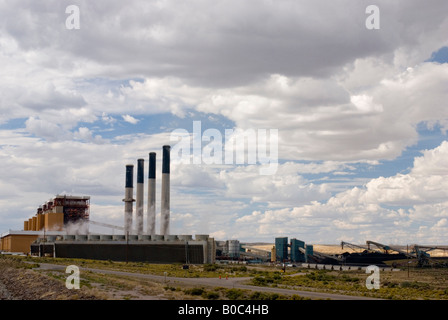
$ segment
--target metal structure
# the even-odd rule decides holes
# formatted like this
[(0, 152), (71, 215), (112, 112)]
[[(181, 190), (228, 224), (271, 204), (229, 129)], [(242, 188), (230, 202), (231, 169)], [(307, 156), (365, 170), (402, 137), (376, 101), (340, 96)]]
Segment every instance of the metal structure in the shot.
[[(149, 153), (148, 188), (148, 194), (146, 232), (144, 232), (144, 202), (143, 198), (144, 180), (144, 159), (138, 159), (137, 164), (137, 186), (136, 199), (133, 198), (133, 185), (134, 165), (130, 164), (126, 165), (125, 197), (123, 200), (125, 204), (124, 230), (126, 235), (132, 234), (141, 235), (150, 235), (155, 236), (156, 210), (156, 203), (155, 199), (156, 189), (156, 152)], [(163, 146), (161, 197), (161, 211), (160, 236), (168, 236), (170, 232), (170, 151), (171, 147), (168, 145)], [(136, 201), (136, 207), (135, 232), (133, 226), (133, 202)]]
[(443, 247), (433, 246), (435, 247), (429, 246), (424, 246), (415, 244), (410, 248), (412, 248), (414, 252), (418, 253), (419, 252), (424, 252), (426, 253), (433, 250), (439, 250), (448, 251), (448, 247)]
[(301, 251), (300, 249), (305, 249), (305, 242), (295, 239), (291, 239), (290, 246), (290, 260), (293, 262), (305, 262), (305, 250)]
[(288, 238), (286, 237), (278, 237), (280, 238), (275, 238), (276, 258), (276, 260), (282, 262), (286, 260), (288, 260)]
[(431, 264), (435, 265), (439, 264), (443, 264), (443, 262), (439, 261), (435, 261), (437, 260), (436, 258), (432, 258), (428, 252), (435, 250), (439, 250), (448, 251), (448, 247), (429, 246), (419, 245), (416, 244), (411, 247), (414, 254), (417, 256), (418, 260), (418, 266), (425, 266)]
[(228, 256), (232, 258), (239, 258), (240, 254), (240, 242), (237, 240), (227, 240), (226, 243), (226, 247)]
[(148, 182), (148, 191), (147, 214), (147, 235), (155, 235), (156, 211), (156, 207), (155, 203), (156, 197), (156, 153), (152, 152), (149, 155), (149, 159)]
[(137, 180), (136, 203), (136, 223), (137, 235), (143, 235), (143, 228), (144, 202), (143, 198), (144, 180), (144, 159), (138, 159), (137, 172)]
[(125, 197), (123, 200), (125, 203), (125, 213), (124, 222), (125, 234), (127, 235), (131, 233), (133, 220), (133, 202), (135, 201), (133, 198), (133, 170), (134, 166), (132, 164), (128, 164), (127, 166), (126, 164), (126, 170), (125, 193)]
[(61, 229), (71, 224), (80, 223), (89, 221), (90, 211), (90, 196), (79, 196), (58, 195), (38, 207), (35, 216), (24, 221), (24, 231), (38, 231), (44, 229), (48, 231)]
[(53, 199), (44, 204), (43, 206), (38, 208), (38, 214), (45, 214), (51, 212), (62, 212), (64, 215), (64, 224), (67, 224), (71, 222), (88, 221), (90, 213), (90, 197), (86, 196), (78, 196), (56, 195)]
[(163, 148), (163, 155), (162, 172), (161, 209), (161, 228), (160, 235), (169, 235), (170, 229), (170, 169), (170, 146), (166, 144)]
[[(242, 244), (241, 247), (244, 251), (240, 252), (240, 256), (245, 257), (251, 259), (259, 259), (263, 261), (269, 261), (270, 259), (271, 254), (272, 254), (270, 250), (269, 251), (257, 248), (246, 244)], [(274, 251), (274, 259), (275, 257), (275, 249)]]
[(304, 254), (306, 254), (307, 259), (313, 260), (324, 261), (330, 260), (331, 261), (342, 262), (344, 261), (343, 257), (332, 255), (326, 254), (312, 250), (312, 246), (309, 250), (308, 254), (307, 251), (305, 248), (299, 248), (300, 251)]
[(349, 248), (355, 251), (359, 249), (361, 249), (363, 251), (367, 251), (370, 249), (359, 245), (354, 244), (343, 241), (341, 241), (341, 249), (344, 249), (344, 246)]
[(397, 252), (410, 258), (417, 258), (417, 255), (414, 253), (410, 253), (402, 250), (396, 247), (393, 247), (389, 245), (385, 245), (377, 242), (367, 240), (366, 243), (368, 247), (368, 250), (370, 250), (370, 245), (372, 244), (376, 246), (381, 249), (383, 249), (386, 254), (389, 254), (389, 250), (390, 252), (391, 250)]
[(101, 222), (97, 222), (97, 221), (90, 220), (89, 223), (90, 224), (97, 225), (103, 227), (109, 228), (113, 230), (118, 230), (123, 231), (126, 229), (123, 227)]

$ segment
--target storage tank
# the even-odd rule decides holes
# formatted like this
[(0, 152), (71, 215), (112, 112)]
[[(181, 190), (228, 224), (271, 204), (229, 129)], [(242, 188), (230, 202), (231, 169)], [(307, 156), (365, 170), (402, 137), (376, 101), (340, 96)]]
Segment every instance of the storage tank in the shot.
[(236, 258), (238, 258), (240, 255), (240, 242), (237, 240), (228, 240), (227, 243), (227, 250), (229, 257)]

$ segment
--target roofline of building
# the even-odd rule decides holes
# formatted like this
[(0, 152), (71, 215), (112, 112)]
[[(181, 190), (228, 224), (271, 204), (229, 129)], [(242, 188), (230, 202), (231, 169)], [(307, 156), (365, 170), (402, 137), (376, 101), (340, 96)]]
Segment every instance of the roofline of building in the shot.
[(52, 199), (60, 198), (73, 199), (85, 200), (89, 200), (90, 198), (90, 196), (79, 196), (63, 195), (54, 195), (56, 196)]
[(32, 235), (53, 236), (62, 235), (66, 234), (66, 231), (44, 231), (42, 230), (38, 231), (34, 231), (28, 230), (30, 231), (18, 230), (7, 230), (9, 231), (0, 234), (0, 238), (3, 238), (10, 235)]

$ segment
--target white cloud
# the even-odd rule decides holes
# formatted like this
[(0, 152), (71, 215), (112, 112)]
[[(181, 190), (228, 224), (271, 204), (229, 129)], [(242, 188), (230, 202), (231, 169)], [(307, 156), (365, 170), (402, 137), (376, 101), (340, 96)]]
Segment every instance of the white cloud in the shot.
[[(419, 241), (429, 243), (442, 243), (445, 236), (443, 232), (448, 216), (448, 187), (447, 182), (448, 168), (440, 167), (435, 171), (430, 171), (439, 160), (444, 163), (448, 153), (448, 142), (444, 141), (438, 148), (424, 151), (422, 157), (416, 158), (411, 172), (407, 174), (400, 174), (387, 178), (381, 177), (373, 179), (362, 188), (355, 187), (339, 193), (322, 203), (318, 202), (292, 208), (285, 208), (274, 210), (256, 211), (237, 220), (238, 226), (243, 227), (249, 223), (258, 230), (265, 230), (266, 234), (274, 235), (281, 232), (290, 236), (298, 236), (310, 241), (334, 243), (335, 239), (349, 239), (360, 243), (373, 239), (398, 243), (405, 243), (409, 241)], [(386, 208), (391, 205), (395, 206), (402, 205), (411, 207), (408, 209), (394, 208)], [(418, 238), (412, 238), (416, 231)], [(266, 225), (271, 226), (267, 232)], [(426, 175), (419, 174), (427, 171)], [(316, 224), (319, 228), (315, 229)]]
[(137, 119), (129, 115), (123, 115), (122, 117), (124, 121), (125, 121), (132, 124), (137, 124), (140, 120)]
[[(232, 1), (220, 4), (203, 0), (148, 2), (130, 0), (124, 5), (118, 1), (81, 1), (81, 29), (74, 32), (64, 29), (66, 1), (37, 2), (25, 0), (13, 4), (0, 1), (0, 62), (2, 66), (0, 111), (0, 123), (21, 129), (0, 129), (0, 191), (7, 197), (0, 215), (13, 219), (10, 212), (17, 212), (17, 217), (30, 216), (30, 210), (50, 194), (63, 191), (88, 194), (102, 202), (94, 205), (93, 217), (112, 217), (120, 224), (123, 165), (169, 143), (169, 133), (160, 133), (149, 136), (145, 132), (121, 131), (119, 136), (109, 131), (107, 140), (95, 133), (122, 129), (117, 119), (134, 124), (151, 115), (169, 113), (180, 119), (202, 111), (210, 117), (220, 116), (242, 129), (278, 129), (281, 162), (275, 175), (260, 177), (257, 166), (174, 166), (173, 182), (174, 230), (209, 232), (219, 236), (272, 239), (277, 233), (302, 234), (316, 241), (393, 236), (402, 241), (408, 232), (416, 232), (420, 240), (440, 240), (447, 216), (446, 142), (418, 157), (409, 173), (371, 179), (362, 187), (353, 188), (363, 180), (356, 173), (357, 163), (377, 164), (384, 159), (394, 160), (419, 139), (417, 126), (425, 122), (429, 128), (448, 128), (447, 94), (448, 64), (422, 63), (433, 52), (448, 43), (446, 36), (448, 2), (441, 0), (428, 5), (417, 1), (400, 0), (392, 6), (385, 0), (380, 1), (382, 27), (376, 33), (365, 29), (365, 3), (349, 0), (336, 2), (312, 1)], [(355, 176), (337, 183), (321, 176), (325, 174)], [(319, 183), (306, 179), (304, 174), (321, 174)]]
[[(346, 80), (295, 78), (278, 75), (272, 75), (258, 82), (235, 88), (216, 89), (191, 86), (175, 78), (147, 79), (143, 82), (132, 82), (122, 90), (124, 106), (133, 105), (135, 113), (169, 112), (183, 117), (189, 108), (203, 112), (221, 115), (235, 122), (236, 128), (247, 129), (279, 129), (279, 155), (281, 159), (356, 161), (371, 161), (396, 158), (408, 147), (416, 143), (418, 136), (416, 125), (422, 122), (443, 124), (444, 119), (448, 119), (448, 109), (443, 106), (448, 97), (445, 89), (448, 82), (448, 64), (424, 63), (413, 68), (412, 72), (408, 70), (384, 77), (379, 83), (373, 83), (354, 90)], [(110, 104), (120, 105), (120, 101), (115, 102)]]
[(80, 127), (77, 132), (75, 132), (73, 136), (75, 140), (76, 139), (93, 142), (93, 143), (100, 144), (106, 143), (106, 142), (100, 135), (96, 135), (94, 136), (92, 131), (88, 128), (84, 127)]

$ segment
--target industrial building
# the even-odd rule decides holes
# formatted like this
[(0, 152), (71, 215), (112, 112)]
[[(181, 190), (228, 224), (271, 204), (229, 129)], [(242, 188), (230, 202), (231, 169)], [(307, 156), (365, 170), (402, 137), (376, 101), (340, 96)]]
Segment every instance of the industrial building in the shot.
[(288, 237), (279, 237), (275, 239), (275, 249), (273, 249), (272, 253), (276, 252), (275, 253), (275, 260), (273, 256), (270, 261), (276, 261), (283, 262), (287, 261), (294, 262), (308, 262), (309, 258), (314, 258), (314, 251), (312, 245), (306, 245), (304, 241), (293, 238), (289, 244), (288, 241)]
[[(146, 232), (144, 228), (144, 159), (137, 159), (137, 185), (136, 196), (134, 200), (134, 164), (126, 164), (124, 207), (124, 227), (116, 226), (111, 227), (123, 230), (123, 234), (114, 235), (98, 234), (90, 234), (88, 230), (83, 234), (70, 234), (68, 226), (73, 223), (86, 222), (98, 224), (106, 226), (107, 224), (90, 221), (89, 217), (90, 197), (62, 196), (57, 196), (38, 208), (36, 215), (24, 222), (24, 231), (10, 231), (1, 237), (1, 251), (29, 253), (38, 256), (124, 261), (143, 261), (157, 263), (215, 263), (216, 245), (214, 239), (206, 235), (196, 235), (194, 239), (192, 235), (170, 235), (170, 146), (163, 146), (161, 196), (160, 233), (156, 235), (156, 209), (155, 205), (156, 185), (156, 152), (149, 153), (149, 160)], [(239, 250), (239, 245), (234, 244), (232, 248), (232, 254)], [(134, 201), (137, 207), (134, 214)]]
[(66, 225), (70, 223), (81, 222), (81, 221), (86, 222), (89, 220), (90, 196), (76, 196), (58, 195), (48, 201), (37, 209), (36, 215), (29, 219), (24, 221), (24, 231), (32, 230), (33, 231), (47, 230), (52, 231), (58, 231), (63, 230)]
[(86, 196), (79, 196), (57, 195), (37, 208), (36, 214), (32, 217), (24, 221), (23, 226), (23, 230), (10, 230), (0, 236), (0, 251), (29, 253), (31, 243), (39, 238), (48, 235), (60, 235), (68, 224), (82, 221), (86, 222), (89, 220), (90, 204), (90, 197)]
[(172, 235), (164, 236), (158, 235), (154, 236), (146, 235), (141, 236), (131, 235), (127, 237), (123, 235), (65, 235), (63, 236), (51, 236), (44, 240), (42, 239), (31, 244), (31, 254), (37, 256), (49, 256), (63, 258), (75, 258), (101, 260), (124, 261), (131, 261), (157, 263), (177, 263), (192, 264), (215, 263), (215, 241), (207, 235), (196, 235), (194, 240), (191, 235)]

